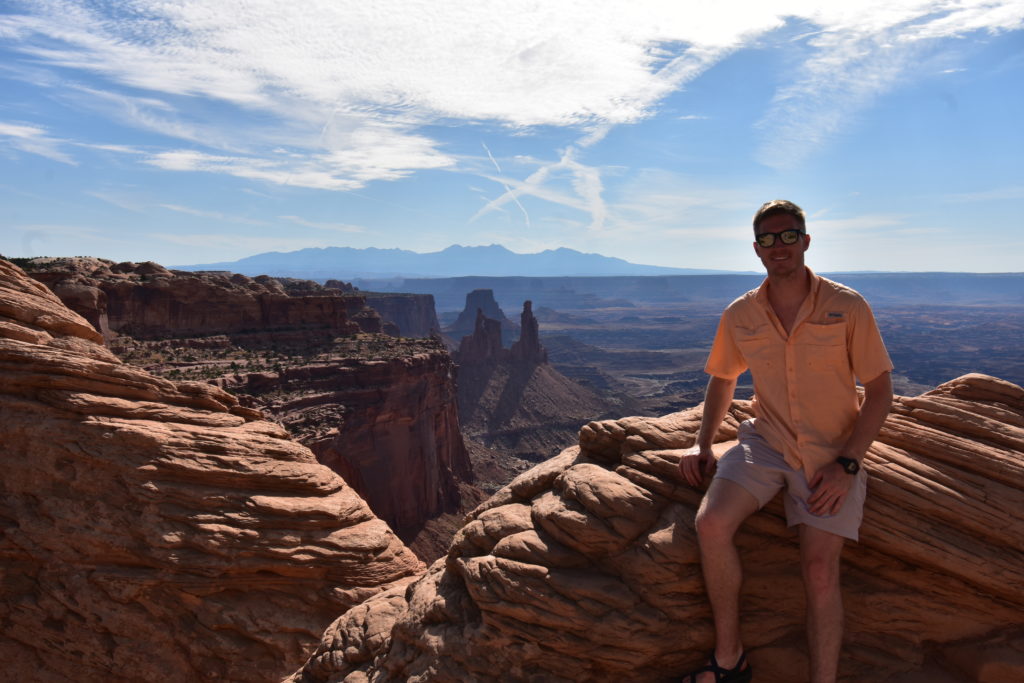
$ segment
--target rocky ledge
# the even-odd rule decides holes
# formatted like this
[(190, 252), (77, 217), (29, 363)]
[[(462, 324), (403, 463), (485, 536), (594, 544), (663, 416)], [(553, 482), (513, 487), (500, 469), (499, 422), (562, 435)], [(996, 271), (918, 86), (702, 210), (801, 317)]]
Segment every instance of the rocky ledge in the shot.
[(384, 331), (398, 335), (398, 328), (384, 323), (380, 317), (350, 285), (333, 281), (334, 287), (325, 287), (311, 281), (261, 275), (255, 278), (224, 272), (190, 272), (167, 269), (157, 263), (114, 263), (105, 259), (75, 257), (71, 258), (38, 258), (25, 261), (23, 265), (30, 276), (47, 285), (69, 307), (87, 320), (108, 339), (124, 334), (140, 340), (254, 332), (265, 333), (281, 330), (303, 330), (307, 336), (319, 334), (328, 338), (332, 335)]
[[(700, 665), (712, 642), (711, 616), (704, 594), (693, 522), (702, 492), (687, 486), (676, 473), (680, 449), (691, 446), (701, 418), (700, 407), (661, 418), (634, 418), (590, 423), (581, 431), (579, 445), (521, 475), (471, 514), (447, 554), (410, 587), (380, 593), (337, 618), (310, 661), (290, 679), (295, 682), (440, 680), (659, 681)], [(847, 631), (840, 678), (849, 681), (1007, 681), (1024, 679), (1024, 422), (1024, 388), (989, 376), (967, 375), (920, 396), (896, 398), (891, 416), (866, 458), (871, 478), (861, 540), (843, 551)], [(786, 528), (779, 499), (751, 518), (737, 537), (747, 568), (743, 599), (744, 638), (759, 681), (800, 681), (806, 669), (799, 553), (794, 533)], [(717, 437), (716, 452), (726, 449), (751, 407), (736, 401)]]

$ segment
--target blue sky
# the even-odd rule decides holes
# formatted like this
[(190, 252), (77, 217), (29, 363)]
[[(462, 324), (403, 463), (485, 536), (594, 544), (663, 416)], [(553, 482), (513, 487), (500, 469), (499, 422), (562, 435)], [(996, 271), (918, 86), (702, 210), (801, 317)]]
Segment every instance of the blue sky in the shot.
[(812, 242), (807, 262), (818, 270), (1022, 271), (1024, 245), (1024, 2), (991, 0), (848, 2), (420, 2), (231, 2), (6, 0), (0, 13), (0, 253), (8, 256), (85, 255), (172, 265), (232, 260), (262, 252), (333, 246), (403, 248), (427, 253), (452, 245), (500, 244), (521, 253), (564, 247), (663, 266), (753, 270), (759, 267), (750, 245), (749, 218), (761, 201), (789, 197), (807, 209)]

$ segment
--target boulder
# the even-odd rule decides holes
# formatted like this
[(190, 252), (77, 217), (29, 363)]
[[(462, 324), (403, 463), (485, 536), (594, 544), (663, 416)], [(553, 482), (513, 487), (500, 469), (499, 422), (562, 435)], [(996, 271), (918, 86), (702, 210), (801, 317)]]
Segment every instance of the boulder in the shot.
[[(710, 610), (705, 597), (693, 522), (703, 492), (689, 487), (676, 472), (681, 449), (692, 445), (701, 419), (701, 407), (660, 418), (630, 418), (590, 423), (581, 430), (580, 443), (518, 477), (470, 514), (447, 554), (403, 593), (382, 593), (338, 617), (309, 661), (289, 679), (296, 682), (441, 680), (664, 681), (701, 664), (713, 640)], [(849, 681), (1024, 681), (1024, 406), (1024, 388), (992, 377), (968, 374), (917, 397), (896, 397), (892, 413), (865, 460), (871, 481), (860, 543), (847, 543), (843, 560), (847, 630), (839, 678)], [(744, 524), (737, 538), (746, 571), (742, 602), (744, 640), (759, 682), (804, 680), (807, 662), (797, 534), (786, 527), (781, 502), (778, 498)], [(730, 447), (739, 423), (751, 415), (749, 402), (735, 401), (717, 437), (716, 453)]]

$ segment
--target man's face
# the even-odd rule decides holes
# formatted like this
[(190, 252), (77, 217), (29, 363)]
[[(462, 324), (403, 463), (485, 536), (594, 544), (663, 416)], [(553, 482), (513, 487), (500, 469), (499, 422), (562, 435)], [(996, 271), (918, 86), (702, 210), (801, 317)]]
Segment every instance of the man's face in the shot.
[[(801, 235), (797, 242), (787, 246), (776, 236), (774, 246), (767, 248), (761, 247), (755, 239), (754, 249), (770, 276), (784, 277), (804, 271), (804, 253), (808, 248), (810, 241), (810, 235)], [(796, 218), (788, 214), (776, 214), (762, 220), (757, 229), (757, 235), (768, 232), (777, 233), (792, 229), (799, 230), (800, 226)]]

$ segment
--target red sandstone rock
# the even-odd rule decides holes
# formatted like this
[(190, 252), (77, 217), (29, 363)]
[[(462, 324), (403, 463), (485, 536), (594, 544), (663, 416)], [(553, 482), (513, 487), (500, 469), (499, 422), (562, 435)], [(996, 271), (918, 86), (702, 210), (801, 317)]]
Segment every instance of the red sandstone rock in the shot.
[(459, 483), (473, 481), (472, 470), (460, 430), (454, 380), (455, 369), (450, 357), (439, 342), (428, 340), (395, 340), (365, 335), (348, 344), (382, 345), (388, 350), (377, 357), (359, 357), (355, 351), (311, 365), (289, 368), (277, 373), (254, 373), (221, 381), (223, 387), (255, 397), (266, 412), (283, 423), (295, 437), (314, 451), (319, 461), (336, 471), (365, 498), (373, 511), (409, 541), (428, 519), (460, 509)]
[[(572, 681), (664, 681), (700, 664), (713, 642), (710, 615), (704, 592), (692, 522), (702, 494), (677, 476), (678, 450), (692, 445), (700, 420), (700, 407), (658, 419), (636, 418), (590, 423), (580, 433), (581, 444), (521, 475), (475, 511), (457, 535), (447, 558), (437, 562), (405, 593), (382, 593), (344, 614), (328, 629), (318, 651), (292, 681), (515, 680)], [(866, 457), (871, 480), (860, 543), (845, 547), (843, 582), (847, 612), (847, 636), (839, 677), (845, 681), (981, 681), (995, 683), (1024, 680), (1024, 411), (1024, 388), (991, 377), (968, 374), (921, 396), (896, 398), (892, 414)], [(759, 682), (804, 680), (806, 665), (802, 590), (795, 532), (786, 529), (780, 499), (748, 520), (737, 538), (746, 568), (743, 602), (744, 639)], [(718, 435), (717, 453), (725, 449), (751, 408), (738, 400)]]
[(459, 367), (458, 388), (460, 420), (464, 433), (486, 446), (535, 461), (552, 456), (575, 440), (579, 424), (609, 414), (611, 405), (592, 391), (565, 377), (547, 363), (547, 353), (539, 341), (538, 323), (532, 312), (531, 302), (526, 301), (521, 318), (522, 336), (510, 349), (502, 349), (500, 323), (485, 316), (483, 309), (478, 309), (474, 332), (462, 339), (456, 358)]
[[(350, 487), (275, 424), (258, 420), (227, 393), (208, 384), (167, 381), (123, 364), (101, 345), (100, 335), (47, 289), (0, 259), (0, 602), (0, 656), (4, 680), (272, 681), (299, 665), (333, 617), (379, 592), (404, 585), (424, 567)], [(160, 278), (159, 268), (147, 267), (148, 273)]]
[(492, 289), (478, 289), (467, 293), (465, 307), (454, 322), (443, 331), (457, 341), (474, 332), (478, 311), (482, 311), (486, 318), (497, 321), (500, 325), (502, 346), (508, 345), (518, 336), (519, 331), (514, 323), (506, 317), (494, 298)]
[(381, 332), (383, 324), (378, 314), (367, 306), (363, 297), (333, 288), (328, 289), (309, 281), (259, 276), (255, 278), (229, 273), (170, 271), (153, 262), (113, 264), (94, 258), (66, 258), (62, 259), (36, 259), (28, 264), (30, 276), (49, 286), (67, 305), (85, 318), (108, 338), (121, 334), (140, 339), (153, 339), (280, 330), (320, 330), (327, 334), (350, 334), (360, 331)]
[(521, 332), (519, 340), (513, 343), (510, 349), (510, 354), (513, 359), (520, 362), (542, 364), (548, 361), (547, 353), (541, 344), (539, 338), (539, 324), (532, 311), (532, 301), (525, 301), (523, 311), (521, 315)]
[(441, 329), (437, 318), (433, 294), (382, 293), (362, 292), (368, 305), (378, 312), (384, 320), (396, 325), (402, 336), (420, 338), (424, 338), (439, 335)]

